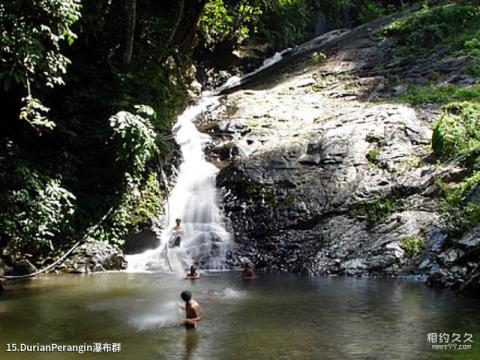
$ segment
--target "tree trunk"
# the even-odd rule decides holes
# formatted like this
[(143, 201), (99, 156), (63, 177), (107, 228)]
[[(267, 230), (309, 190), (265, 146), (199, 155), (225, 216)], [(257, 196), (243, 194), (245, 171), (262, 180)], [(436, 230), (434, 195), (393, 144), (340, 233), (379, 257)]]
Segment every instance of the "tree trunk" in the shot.
[(133, 54), (133, 48), (135, 31), (136, 21), (136, 0), (127, 0), (125, 8), (126, 8), (127, 19), (126, 40), (126, 46), (124, 58), (124, 64), (128, 64), (131, 62)]
[(176, 36), (175, 43), (179, 45), (180, 50), (185, 51), (191, 48), (194, 39), (198, 24), (200, 20), (203, 9), (205, 5), (208, 0), (189, 0), (185, 3), (188, 5), (184, 7), (184, 12), (182, 20), (180, 22), (176, 31), (177, 32)]
[(184, 11), (185, 0), (180, 0), (178, 8), (178, 11), (176, 20), (171, 32), (169, 38), (167, 42), (167, 46), (168, 48), (174, 39), (177, 32), (179, 26), (182, 20)]

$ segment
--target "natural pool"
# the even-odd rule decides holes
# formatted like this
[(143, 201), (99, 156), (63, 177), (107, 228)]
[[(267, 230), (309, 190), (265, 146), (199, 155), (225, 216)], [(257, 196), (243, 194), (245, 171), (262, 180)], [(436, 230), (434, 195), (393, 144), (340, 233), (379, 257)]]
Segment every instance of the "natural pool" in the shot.
[[(478, 300), (455, 295), (448, 291), (433, 290), (419, 283), (397, 279), (385, 279), (334, 277), (309, 278), (290, 275), (261, 275), (253, 281), (243, 281), (238, 272), (213, 272), (205, 274), (199, 281), (182, 280), (172, 275), (156, 274), (109, 273), (84, 276), (70, 275), (40, 277), (25, 283), (11, 285), (8, 291), (0, 295), (0, 359), (249, 359), (480, 359), (480, 314)], [(44, 344), (89, 344), (98, 343), (121, 343), (121, 351), (116, 353), (6, 353), (7, 343)], [(205, 317), (196, 330), (188, 331), (178, 325), (184, 314), (178, 307), (180, 291), (188, 288), (203, 307)], [(428, 333), (451, 333), (471, 334), (474, 342), (470, 350), (432, 350), (427, 338)]]

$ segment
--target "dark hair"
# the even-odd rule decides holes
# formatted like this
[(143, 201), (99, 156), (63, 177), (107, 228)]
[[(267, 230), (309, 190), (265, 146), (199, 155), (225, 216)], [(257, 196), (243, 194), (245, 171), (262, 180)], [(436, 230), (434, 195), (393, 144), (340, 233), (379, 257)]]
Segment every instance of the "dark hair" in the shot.
[(192, 297), (192, 293), (189, 291), (183, 291), (181, 294), (181, 298), (186, 302), (188, 302)]
[(181, 222), (181, 219), (178, 218), (174, 220), (177, 222)]

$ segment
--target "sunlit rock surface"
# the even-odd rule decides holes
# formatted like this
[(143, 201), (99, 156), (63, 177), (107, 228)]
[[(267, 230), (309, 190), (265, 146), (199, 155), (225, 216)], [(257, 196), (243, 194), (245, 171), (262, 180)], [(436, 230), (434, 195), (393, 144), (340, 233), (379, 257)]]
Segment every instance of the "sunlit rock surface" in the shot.
[[(460, 170), (453, 167), (441, 168), (426, 160), (430, 154), (431, 120), (438, 111), (434, 109), (420, 112), (406, 105), (388, 101), (373, 101), (404, 92), (405, 88), (397, 84), (391, 85), (376, 67), (385, 61), (382, 50), (393, 44), (378, 40), (376, 30), (386, 22), (379, 21), (352, 31), (342, 30), (311, 43), (306, 55), (295, 55), (241, 86), (239, 90), (224, 97), (222, 106), (214, 112), (207, 114), (200, 126), (215, 139), (208, 152), (212, 162), (221, 168), (216, 184), (222, 190), (225, 215), (231, 220), (236, 246), (229, 259), (233, 265), (248, 259), (257, 266), (276, 271), (290, 271), (315, 274), (320, 273), (362, 274), (367, 273), (399, 273), (431, 274), (439, 269), (437, 259), (442, 250), (440, 215), (434, 198), (439, 190), (435, 184), (435, 179), (446, 179)], [(413, 67), (399, 66), (399, 76), (408, 78), (410, 82), (422, 83), (422, 74), (428, 67), (428, 59), (419, 59)], [(315, 50), (327, 53), (326, 63), (313, 63), (310, 56)], [(450, 75), (455, 75), (462, 66), (462, 59), (451, 59)]]

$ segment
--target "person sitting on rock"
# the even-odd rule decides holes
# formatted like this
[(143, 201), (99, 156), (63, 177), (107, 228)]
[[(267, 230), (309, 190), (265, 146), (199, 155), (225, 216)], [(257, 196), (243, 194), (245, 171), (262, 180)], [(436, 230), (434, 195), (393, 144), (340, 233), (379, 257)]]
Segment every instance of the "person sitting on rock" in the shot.
[(246, 263), (242, 272), (242, 275), (243, 279), (254, 279), (255, 277), (255, 273), (253, 269), (253, 268), (250, 263)]
[(169, 247), (179, 247), (181, 242), (182, 229), (181, 226), (181, 219), (178, 218), (175, 220), (176, 224), (174, 231), (169, 242)]
[(194, 265), (193, 264), (190, 268), (190, 270), (186, 275), (186, 279), (188, 279), (195, 280), (200, 278), (200, 273), (199, 273)]

